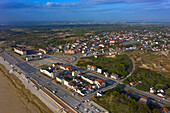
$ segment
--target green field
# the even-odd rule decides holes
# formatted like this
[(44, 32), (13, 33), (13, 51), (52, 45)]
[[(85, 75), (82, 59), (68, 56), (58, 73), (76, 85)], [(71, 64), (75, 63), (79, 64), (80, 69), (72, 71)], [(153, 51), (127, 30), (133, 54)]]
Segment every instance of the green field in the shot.
[(94, 65), (99, 68), (101, 68), (104, 72), (115, 73), (122, 77), (125, 77), (131, 72), (132, 68), (132, 63), (128, 56), (124, 54), (122, 55), (116, 55), (116, 57), (114, 58), (108, 58), (105, 56), (101, 55), (96, 58), (92, 57), (94, 56), (90, 57), (84, 57), (78, 60), (80, 61), (77, 62), (77, 66), (79, 66), (83, 68), (86, 68), (88, 64), (93, 65)]
[(126, 94), (125, 93), (122, 86), (120, 85), (119, 85), (114, 88), (107, 91), (103, 97), (96, 97), (96, 96), (91, 98), (91, 100), (92, 100), (109, 111), (111, 113), (160, 113), (159, 109), (158, 108), (154, 106), (154, 107), (153, 109), (153, 105), (148, 105), (148, 106), (144, 104), (140, 104), (142, 103), (138, 102), (138, 99), (137, 98), (133, 98), (129, 96)]

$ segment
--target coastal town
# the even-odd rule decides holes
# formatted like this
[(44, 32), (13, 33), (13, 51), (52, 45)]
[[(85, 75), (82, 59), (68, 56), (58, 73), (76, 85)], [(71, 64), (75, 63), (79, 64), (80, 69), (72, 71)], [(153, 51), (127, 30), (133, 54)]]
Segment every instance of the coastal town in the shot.
[[(136, 80), (132, 78), (134, 73), (138, 73), (135, 70), (136, 62), (141, 59), (139, 58), (135, 61), (129, 53), (136, 51), (141, 53), (147, 51), (154, 53), (161, 52), (164, 56), (168, 57), (170, 45), (169, 42), (169, 38), (170, 36), (168, 27), (160, 31), (144, 29), (140, 30), (136, 29), (130, 30), (122, 30), (118, 32), (114, 31), (110, 32), (101, 32), (97, 34), (93, 33), (95, 31), (91, 31), (85, 34), (86, 38), (81, 39), (77, 39), (70, 41), (67, 40), (63, 42), (56, 45), (50, 43), (46, 46), (39, 47), (37, 48), (31, 47), (25, 44), (18, 44), (15, 40), (11, 47), (2, 47), (1, 57), (3, 61), (9, 64), (11, 68), (10, 72), (12, 73), (17, 72), (19, 75), (24, 77), (29, 84), (31, 82), (37, 90), (41, 90), (53, 100), (61, 106), (62, 110), (56, 112), (63, 112), (74, 113), (78, 112), (87, 113), (107, 113), (111, 110), (105, 109), (108, 108), (100, 105), (94, 99), (104, 97), (107, 92), (119, 86), (124, 87), (121, 93), (128, 96), (132, 98), (137, 98), (138, 102), (150, 106), (151, 104), (158, 107), (161, 112), (166, 112), (170, 104), (168, 92), (169, 88), (169, 78), (166, 80), (164, 80), (164, 85), (161, 81), (159, 87), (155, 85), (148, 86), (146, 90), (141, 90), (139, 86), (141, 84), (145, 85), (145, 79), (140, 79), (142, 78)], [(67, 32), (67, 36), (71, 37), (75, 34), (68, 34)], [(1, 41), (2, 44), (8, 43), (8, 41)], [(112, 67), (112, 63), (114, 64)]]

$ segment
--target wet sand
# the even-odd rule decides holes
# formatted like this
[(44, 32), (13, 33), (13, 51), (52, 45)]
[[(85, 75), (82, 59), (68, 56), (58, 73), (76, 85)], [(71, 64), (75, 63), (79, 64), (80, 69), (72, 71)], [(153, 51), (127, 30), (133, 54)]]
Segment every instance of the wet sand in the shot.
[(39, 98), (34, 95), (27, 89), (25, 87), (19, 79), (14, 75), (9, 73), (7, 69), (3, 66), (0, 63), (0, 113), (53, 113), (45, 104), (41, 102)]

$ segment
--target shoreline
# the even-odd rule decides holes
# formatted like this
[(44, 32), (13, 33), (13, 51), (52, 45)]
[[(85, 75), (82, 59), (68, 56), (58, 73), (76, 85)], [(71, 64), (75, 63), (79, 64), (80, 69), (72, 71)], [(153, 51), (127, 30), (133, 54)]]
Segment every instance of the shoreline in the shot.
[[(51, 110), (51, 112), (57, 113), (64, 112), (63, 110), (62, 112), (62, 108), (53, 101), (44, 93), (42, 92), (44, 91), (38, 90), (36, 89), (34, 84), (33, 84), (26, 79), (22, 76), (16, 72), (15, 71), (11, 73), (8, 72), (13, 68), (7, 63), (9, 62), (5, 61), (4, 61), (2, 57), (0, 57), (0, 71), (2, 70), (3, 73), (6, 70), (6, 72), (7, 74), (15, 76), (14, 78), (19, 80), (16, 82), (20, 82), (19, 84), (23, 85), (24, 88), (22, 89), (30, 91), (30, 94), (34, 96), (42, 103)], [(9, 81), (10, 79), (8, 75), (4, 75), (7, 77), (8, 76)], [(45, 113), (44, 111), (40, 111), (41, 113)], [(6, 68), (4, 69), (1, 68)], [(19, 83), (14, 83), (17, 84)], [(50, 113), (50, 111), (48, 112)]]

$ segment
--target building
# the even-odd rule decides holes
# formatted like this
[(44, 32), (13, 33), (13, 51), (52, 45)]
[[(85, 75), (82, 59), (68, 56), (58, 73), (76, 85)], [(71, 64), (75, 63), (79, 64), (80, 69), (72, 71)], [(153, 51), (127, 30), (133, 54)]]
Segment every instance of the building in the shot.
[(80, 74), (80, 71), (79, 70), (75, 70), (73, 71), (72, 72), (72, 76), (76, 76)]
[(153, 87), (151, 88), (150, 89), (150, 93), (154, 93), (155, 91)]
[(170, 110), (168, 108), (164, 107), (165, 108), (161, 108), (160, 111), (162, 113), (170, 113)]
[(45, 54), (46, 54), (50, 51), (44, 48), (39, 48), (39, 51), (44, 53)]
[(97, 94), (95, 94), (99, 97), (102, 97), (104, 95), (103, 92), (97, 92)]
[(97, 67), (97, 72), (100, 73), (102, 73), (102, 69), (98, 68)]
[(93, 65), (89, 65), (88, 63), (87, 68), (89, 70), (96, 71), (97, 67)]
[(104, 72), (105, 77), (110, 77), (110, 74), (108, 72)]
[(148, 104), (148, 99), (143, 98), (141, 97), (139, 101), (140, 103), (144, 104)]
[(61, 83), (62, 83), (63, 78), (59, 77), (56, 77), (56, 81), (57, 81)]
[(63, 64), (61, 63), (57, 62), (59, 63), (53, 63), (52, 66), (55, 67)]
[(131, 86), (135, 85), (135, 82), (130, 82), (130, 85), (133, 85)]
[(27, 55), (27, 52), (25, 47), (14, 47), (14, 52), (15, 52), (21, 55)]
[(120, 78), (119, 77), (117, 74), (113, 73), (111, 74), (111, 78), (116, 79)]
[(65, 70), (73, 70), (74, 68), (75, 67), (69, 66), (65, 66)]
[(106, 86), (106, 82), (105, 84), (104, 80), (98, 79), (99, 78), (95, 79), (94, 83), (96, 84), (98, 88), (105, 87)]
[(100, 43), (99, 46), (100, 47), (105, 47), (104, 43)]
[(74, 49), (64, 49), (64, 53), (69, 54), (75, 54), (76, 52), (76, 50)]
[(74, 67), (65, 65), (59, 65), (59, 68), (65, 70), (70, 70), (74, 69)]
[(166, 97), (161, 93), (157, 93), (157, 95), (161, 97)]
[(86, 81), (90, 83), (90, 84), (94, 84), (94, 82), (96, 78), (92, 76), (88, 75), (82, 75), (81, 78)]
[(46, 68), (44, 68), (40, 69), (40, 72), (45, 74), (51, 77), (51, 78), (55, 78), (53, 71), (54, 70), (50, 67)]

